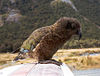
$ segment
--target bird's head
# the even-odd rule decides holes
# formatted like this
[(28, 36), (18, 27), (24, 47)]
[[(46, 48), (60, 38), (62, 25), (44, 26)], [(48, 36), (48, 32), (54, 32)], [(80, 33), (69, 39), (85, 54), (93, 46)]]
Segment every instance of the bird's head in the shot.
[(65, 25), (65, 26), (68, 32), (69, 30), (69, 33), (72, 33), (74, 35), (78, 35), (79, 37), (79, 41), (81, 39), (82, 35), (81, 26), (79, 21), (74, 18), (69, 18), (67, 21), (67, 25)]
[(79, 41), (81, 39), (82, 35), (80, 22), (76, 19), (74, 18), (62, 17), (64, 18), (59, 19), (57, 22), (59, 27), (63, 29), (61, 30), (65, 30), (67, 33), (67, 35), (72, 35), (70, 36), (74, 35), (78, 35), (79, 37)]

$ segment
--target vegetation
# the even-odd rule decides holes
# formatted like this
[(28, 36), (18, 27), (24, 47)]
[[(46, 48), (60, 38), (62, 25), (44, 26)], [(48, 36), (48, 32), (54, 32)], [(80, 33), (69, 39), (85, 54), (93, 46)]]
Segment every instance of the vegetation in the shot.
[[(100, 68), (100, 48), (92, 48), (90, 49), (72, 49), (66, 50), (62, 49), (64, 50), (60, 50), (54, 55), (53, 59), (57, 59), (55, 60), (60, 61), (64, 63), (65, 63), (71, 67), (71, 69), (85, 69), (96, 68)], [(20, 60), (16, 62), (12, 62), (12, 61), (16, 56), (17, 54), (6, 53), (2, 53), (1, 55), (0, 53), (0, 69), (6, 67), (19, 64), (29, 63), (33, 63), (34, 60), (30, 58), (28, 58), (24, 60)], [(93, 55), (95, 56), (87, 55), (89, 54), (93, 54), (94, 53), (98, 53), (98, 55)], [(83, 55), (85, 54), (88, 53), (86, 56)]]
[[(94, 3), (92, 3), (87, 0), (72, 0), (75, 5), (79, 11), (77, 12), (68, 4), (59, 0), (58, 2), (52, 2), (53, 0), (20, 0), (16, 0), (16, 2), (14, 3), (12, 3), (8, 0), (1, 0), (0, 3), (0, 15), (2, 15), (4, 24), (4, 26), (0, 27), (0, 52), (12, 52), (14, 50), (18, 49), (20, 47), (24, 40), (28, 38), (28, 37), (32, 32), (33, 31), (38, 28), (41, 27), (53, 24), (55, 21), (61, 17), (65, 17), (64, 16), (68, 17), (72, 17), (76, 18), (80, 21), (82, 25), (83, 37), (78, 43), (78, 41), (76, 37), (65, 44), (62, 48), (66, 49), (69, 48), (81, 48), (96, 47), (100, 47), (100, 29), (98, 28), (96, 24), (97, 24), (99, 24), (100, 16), (98, 13), (99, 13), (99, 9), (95, 9), (100, 5), (98, 5), (100, 2), (98, 4), (98, 1)], [(9, 9), (15, 9), (19, 10), (21, 15), (23, 16), (20, 20), (20, 21), (16, 23), (17, 22), (7, 22), (6, 19), (9, 14)], [(96, 12), (96, 16), (95, 14)], [(97, 23), (95, 24), (93, 23)], [(92, 13), (89, 13), (90, 12)]]
[[(79, 49), (65, 50), (60, 50), (55, 54), (54, 59), (55, 59), (62, 62), (67, 64), (67, 65), (71, 66), (71, 69), (85, 69), (96, 68), (100, 68), (100, 60), (99, 62), (100, 58), (100, 48), (97, 49), (97, 48), (93, 49)], [(93, 54), (94, 53), (98, 53), (98, 55), (94, 55), (94, 56), (89, 55), (89, 54)], [(85, 54), (88, 53), (85, 57), (84, 53)]]
[(81, 15), (82, 15), (88, 18), (89, 20), (90, 18), (90, 22), (91, 21), (99, 26), (100, 26), (100, 16), (99, 12), (100, 14), (100, 9), (98, 8), (100, 8), (99, 4), (100, 6), (100, 1), (98, 0), (72, 0), (75, 5), (79, 11)]

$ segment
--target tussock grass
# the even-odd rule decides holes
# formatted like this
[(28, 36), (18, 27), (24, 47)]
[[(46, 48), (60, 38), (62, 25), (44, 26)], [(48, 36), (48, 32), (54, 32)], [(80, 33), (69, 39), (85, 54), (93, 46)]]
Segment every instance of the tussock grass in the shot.
[[(65, 63), (72, 67), (74, 67), (76, 69), (83, 69), (96, 68), (100, 68), (100, 55), (94, 56), (88, 56), (90, 55), (84, 56), (80, 56), (85, 53), (91, 53), (89, 54), (94, 53), (100, 53), (100, 49), (73, 49), (75, 50), (72, 49), (70, 50), (60, 50), (54, 55), (53, 59), (57, 59), (55, 60), (63, 62)], [(30, 63), (34, 62), (34, 60), (30, 58), (28, 58), (24, 60), (20, 60), (16, 62), (13, 64), (11, 64), (11, 62), (17, 55), (17, 54), (3, 53), (1, 53), (0, 56), (0, 68), (2, 68), (13, 65), (21, 64), (26, 63)]]
[(5, 53), (1, 53), (0, 56), (0, 69), (10, 66), (20, 64), (28, 63), (32, 63), (34, 60), (30, 58), (28, 58), (24, 60), (19, 60), (15, 62), (13, 62), (13, 60), (17, 55), (18, 54)]
[(86, 55), (88, 56), (81, 56), (82, 54), (89, 53), (89, 54), (96, 53), (100, 53), (100, 49), (99, 48), (95, 49), (97, 48), (93, 49), (76, 49), (72, 50), (74, 49), (68, 50), (60, 50), (54, 55), (58, 57), (54, 58), (55, 59), (59, 61), (61, 61), (69, 65), (74, 67), (76, 69), (85, 69), (96, 68), (100, 68), (100, 55), (94, 56)]

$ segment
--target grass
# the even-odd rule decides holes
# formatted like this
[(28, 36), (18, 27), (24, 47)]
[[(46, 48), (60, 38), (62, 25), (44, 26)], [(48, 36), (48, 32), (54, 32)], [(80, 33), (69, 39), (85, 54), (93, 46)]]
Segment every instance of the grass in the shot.
[(59, 61), (63, 62), (75, 68), (76, 69), (85, 69), (96, 68), (100, 68), (100, 55), (94, 56), (86, 55), (88, 56), (81, 56), (82, 54), (89, 53), (89, 54), (96, 53), (100, 53), (100, 48), (96, 48), (98, 49), (95, 48), (93, 49), (76, 49), (72, 50), (74, 49), (68, 50), (60, 50), (55, 54), (54, 59), (58, 60)]
[[(57, 59), (55, 60), (63, 62), (76, 69), (85, 69), (96, 68), (100, 68), (100, 55), (94, 56), (88, 56), (90, 55), (86, 56), (79, 56), (86, 53), (100, 53), (100, 48), (96, 49), (94, 48), (92, 49), (76, 49), (64, 50), (60, 50), (54, 55), (53, 59)], [(11, 62), (17, 55), (18, 54), (3, 53), (1, 54), (0, 55), (0, 68), (2, 68), (13, 65), (26, 63), (32, 63), (34, 60), (30, 58), (28, 58), (24, 60), (20, 60), (14, 63), (14, 64)]]

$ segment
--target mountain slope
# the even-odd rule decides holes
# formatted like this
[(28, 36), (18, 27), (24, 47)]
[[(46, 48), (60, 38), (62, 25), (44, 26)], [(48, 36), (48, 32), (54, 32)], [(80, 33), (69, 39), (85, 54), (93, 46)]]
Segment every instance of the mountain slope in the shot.
[(81, 15), (85, 16), (89, 19), (96, 24), (100, 26), (100, 0), (72, 0), (74, 4), (77, 8)]
[[(75, 11), (69, 3), (63, 2), (60, 0), (40, 0), (17, 0), (14, 2), (12, 2), (8, 0), (1, 0), (0, 9), (0, 15), (2, 16), (2, 20), (4, 23), (5, 24), (1, 27), (0, 28), (0, 52), (5, 52), (10, 51), (10, 52), (17, 49), (22, 43), (31, 33), (34, 30), (40, 27), (41, 27), (53, 24), (53, 23), (61, 17), (65, 17), (63, 16), (69, 17), (73, 17), (78, 19), (81, 23), (82, 24), (83, 36), (82, 40), (78, 42), (75, 36), (74, 41), (72, 38), (72, 40), (66, 43), (63, 47), (64, 48), (71, 48), (94, 47), (99, 47), (100, 45), (100, 37), (99, 39), (100, 33), (100, 29), (96, 26), (98, 25), (94, 24), (96, 20), (94, 21), (91, 19), (95, 19), (90, 16), (92, 15), (88, 15), (88, 14), (85, 10), (84, 12), (85, 7), (87, 8), (89, 7), (85, 5), (88, 5), (88, 2), (85, 0), (83, 1), (85, 2), (81, 4), (85, 6), (83, 6), (81, 6), (80, 1), (81, 0), (72, 0), (73, 4), (74, 4), (78, 11)], [(18, 10), (16, 13), (12, 12), (13, 14), (18, 13), (16, 14), (20, 14), (21, 18), (16, 22), (17, 21), (9, 21), (5, 20), (9, 17), (9, 12), (10, 14), (12, 10)], [(98, 20), (99, 18), (98, 17), (100, 16), (97, 16)], [(98, 22), (100, 21), (96, 21)], [(80, 46), (79, 44), (80, 42)], [(92, 7), (91, 8), (92, 10)], [(15, 20), (15, 17), (14, 18)]]

